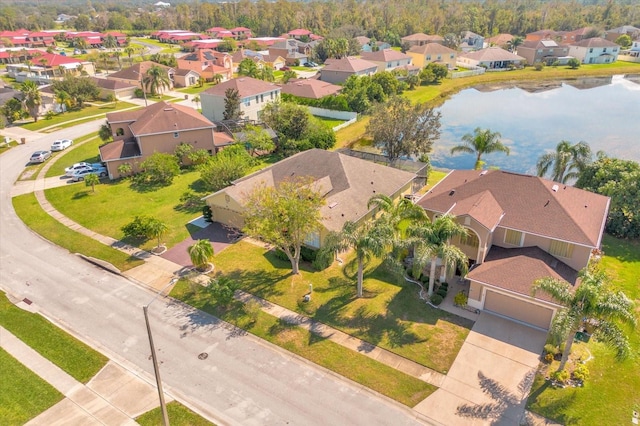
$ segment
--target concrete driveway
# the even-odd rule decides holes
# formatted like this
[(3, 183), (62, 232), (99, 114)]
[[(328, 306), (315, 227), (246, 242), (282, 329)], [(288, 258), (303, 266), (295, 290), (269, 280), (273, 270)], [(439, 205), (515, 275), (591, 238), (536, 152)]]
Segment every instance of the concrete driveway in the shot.
[(483, 312), (471, 330), (442, 385), (436, 392), (416, 406), (415, 410), (442, 424), (451, 425), (518, 425), (524, 413), (525, 404), (546, 338), (546, 333), (485, 312)]

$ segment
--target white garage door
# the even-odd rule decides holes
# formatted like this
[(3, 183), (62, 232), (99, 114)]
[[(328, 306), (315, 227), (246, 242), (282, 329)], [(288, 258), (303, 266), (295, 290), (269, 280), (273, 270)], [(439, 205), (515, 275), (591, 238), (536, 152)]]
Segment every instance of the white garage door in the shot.
[(487, 290), (485, 297), (484, 309), (511, 318), (548, 330), (554, 312), (550, 309), (521, 300), (499, 293), (493, 291)]

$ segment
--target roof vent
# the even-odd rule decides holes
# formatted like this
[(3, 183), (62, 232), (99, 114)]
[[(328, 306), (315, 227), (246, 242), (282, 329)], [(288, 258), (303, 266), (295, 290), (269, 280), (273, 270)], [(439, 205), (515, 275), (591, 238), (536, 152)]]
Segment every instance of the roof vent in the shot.
[(484, 176), (488, 171), (487, 170), (483, 170), (480, 174), (480, 176)]
[(559, 188), (560, 187), (556, 184), (555, 183), (552, 187), (552, 191), (555, 192), (557, 192)]
[(338, 205), (338, 203), (337, 202), (333, 202), (327, 206), (331, 209), (332, 209)]
[(449, 196), (453, 196), (455, 194), (455, 190), (456, 189), (452, 190), (449, 192)]

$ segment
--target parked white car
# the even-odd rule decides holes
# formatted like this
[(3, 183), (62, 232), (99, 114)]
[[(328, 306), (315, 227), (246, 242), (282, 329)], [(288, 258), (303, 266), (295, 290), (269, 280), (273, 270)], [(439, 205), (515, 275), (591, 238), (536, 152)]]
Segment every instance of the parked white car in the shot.
[(106, 177), (108, 173), (106, 168), (100, 165), (99, 167), (84, 168), (75, 172), (71, 176), (71, 180), (75, 182), (84, 180), (87, 175), (92, 174), (98, 175), (100, 177)]
[(59, 140), (55, 140), (52, 144), (51, 147), (51, 151), (61, 151), (69, 147), (73, 144), (73, 140), (67, 139), (63, 139)]
[(69, 167), (65, 168), (65, 175), (71, 177), (75, 172), (86, 169), (91, 170), (93, 166), (89, 163), (83, 162), (78, 162), (80, 163), (76, 163)]

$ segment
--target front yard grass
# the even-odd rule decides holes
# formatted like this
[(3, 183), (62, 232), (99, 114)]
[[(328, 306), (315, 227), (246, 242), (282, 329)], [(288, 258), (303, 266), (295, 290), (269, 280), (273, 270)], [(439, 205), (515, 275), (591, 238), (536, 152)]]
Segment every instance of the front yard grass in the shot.
[(105, 143), (97, 136), (97, 133), (93, 133), (74, 140), (74, 149), (68, 149), (59, 153), (59, 155), (54, 158), (55, 163), (47, 170), (45, 177), (52, 177), (64, 175), (65, 171), (64, 169), (78, 162), (85, 162), (92, 163), (100, 161), (99, 150), (99, 146)]
[[(176, 401), (172, 401), (166, 405), (168, 417), (172, 426), (214, 426), (214, 424), (195, 413), (183, 405)], [(143, 426), (154, 426), (162, 424), (162, 413), (160, 407), (158, 407), (145, 413), (135, 419), (137, 423)]]
[[(593, 357), (586, 365), (591, 373), (583, 388), (553, 388), (541, 375), (537, 375), (527, 404), (530, 410), (551, 419), (567, 425), (580, 424), (614, 424), (618, 425), (629, 424), (633, 409), (638, 411), (640, 400), (640, 335), (637, 330), (629, 331), (631, 356), (623, 361), (617, 361), (612, 350), (592, 340), (586, 345)], [(601, 262), (604, 268), (614, 279), (614, 285), (624, 291), (626, 295), (636, 302), (637, 312), (640, 312), (640, 241), (620, 240), (605, 234), (603, 242), (604, 257)]]
[(71, 120), (83, 119), (89, 116), (94, 116), (135, 107), (139, 107), (137, 105), (122, 101), (116, 103), (118, 104), (113, 103), (102, 105), (92, 105), (86, 106), (80, 110), (75, 110), (55, 115), (52, 119), (41, 118), (36, 122), (30, 122), (19, 125), (23, 128), (33, 131), (38, 131), (50, 127), (55, 128), (55, 130), (65, 127), (70, 127), (79, 123)]
[(109, 361), (106, 357), (52, 324), (42, 316), (25, 311), (12, 304), (2, 292), (0, 296), (0, 325), (9, 331), (29, 346), (80, 382), (86, 383)]
[(30, 193), (12, 198), (14, 209), (22, 221), (36, 233), (73, 253), (81, 253), (88, 256), (106, 261), (110, 263), (121, 271), (130, 269), (143, 263), (143, 261), (105, 245), (89, 237), (72, 230), (48, 215), (40, 206), (34, 194)]
[[(337, 262), (326, 270), (318, 272), (312, 269), (306, 264), (301, 264), (302, 271), (299, 276), (291, 276), (289, 262), (278, 259), (273, 252), (246, 242), (239, 242), (214, 257), (216, 270), (237, 280), (243, 290), (289, 309), (306, 315), (326, 324), (440, 372), (445, 372), (449, 369), (470, 329), (472, 322), (440, 310), (432, 309), (418, 299), (416, 286), (405, 281), (400, 282), (377, 263), (372, 263), (366, 272), (364, 285), (365, 297), (356, 298), (355, 272), (350, 262), (352, 258), (345, 258), (347, 267), (343, 269)], [(309, 291), (310, 283), (313, 287), (312, 300), (306, 304), (302, 302), (303, 295)]]
[[(124, 238), (121, 228), (139, 215), (150, 215), (166, 223), (169, 229), (162, 239), (169, 248), (184, 239), (190, 234), (185, 224), (202, 214), (201, 209), (183, 209), (179, 200), (182, 194), (190, 190), (201, 196), (209, 194), (197, 186), (198, 171), (186, 171), (174, 178), (173, 185), (152, 190), (136, 189), (132, 186), (132, 181), (128, 179), (108, 181), (96, 186), (95, 194), (82, 183), (49, 189), (44, 192), (48, 200), (57, 210), (84, 226), (96, 232), (119, 240)], [(144, 249), (152, 249), (156, 244), (156, 240), (151, 240), (139, 246)]]
[[(240, 302), (236, 302), (228, 309), (223, 309), (211, 303), (211, 297), (200, 287), (194, 291), (188, 284), (181, 280), (173, 289), (171, 295), (193, 306), (223, 319), (269, 342), (287, 350), (412, 408), (435, 391), (436, 387), (342, 346), (313, 334), (299, 327), (289, 325), (272, 316), (260, 311), (252, 318), (245, 313)], [(254, 253), (245, 253), (245, 258), (249, 260)], [(240, 243), (247, 248), (247, 243)]]
[(326, 117), (318, 116), (313, 116), (319, 120), (328, 127), (332, 129), (337, 126), (344, 123), (345, 121), (346, 120), (335, 119)]
[(60, 392), (14, 358), (0, 347), (0, 403), (0, 424), (7, 425), (19, 425), (24, 424), (60, 401), (65, 397)]

